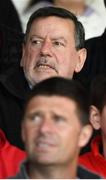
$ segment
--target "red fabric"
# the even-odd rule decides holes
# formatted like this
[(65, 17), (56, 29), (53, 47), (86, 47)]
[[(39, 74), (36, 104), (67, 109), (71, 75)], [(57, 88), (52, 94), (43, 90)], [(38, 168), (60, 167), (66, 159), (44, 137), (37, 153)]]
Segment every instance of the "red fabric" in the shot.
[(99, 151), (101, 144), (102, 146), (102, 140), (100, 136), (95, 137), (92, 141), (91, 146), (91, 151), (84, 154), (80, 156), (79, 160), (79, 164), (80, 164), (86, 167), (94, 172), (95, 172), (101, 176), (105, 178), (106, 178), (106, 158), (105, 160), (102, 154), (101, 155)]
[(0, 128), (0, 179), (9, 177), (10, 176), (14, 176), (16, 174), (19, 169), (19, 165), (20, 163), (26, 156), (25, 152), (14, 146), (10, 144), (9, 143), (6, 139), (6, 138), (2, 130)]

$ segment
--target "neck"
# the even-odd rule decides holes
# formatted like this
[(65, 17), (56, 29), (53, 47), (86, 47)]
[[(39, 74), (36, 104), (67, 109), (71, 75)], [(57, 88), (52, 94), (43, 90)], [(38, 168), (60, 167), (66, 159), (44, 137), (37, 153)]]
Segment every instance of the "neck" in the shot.
[(73, 166), (75, 167), (71, 166), (67, 167), (66, 165), (37, 165), (39, 164), (34, 165), (30, 164), (29, 167), (29, 177), (32, 179), (74, 179), (78, 176), (76, 175), (77, 167), (78, 166)]
[(64, 8), (70, 11), (76, 15), (79, 16), (77, 15), (82, 15), (84, 12), (86, 8), (86, 5), (82, 2), (78, 2), (80, 3), (73, 1), (72, 3), (70, 0), (68, 1), (67, 1), (63, 0), (65, 1), (61, 0), (55, 0), (55, 3), (54, 3), (56, 6)]

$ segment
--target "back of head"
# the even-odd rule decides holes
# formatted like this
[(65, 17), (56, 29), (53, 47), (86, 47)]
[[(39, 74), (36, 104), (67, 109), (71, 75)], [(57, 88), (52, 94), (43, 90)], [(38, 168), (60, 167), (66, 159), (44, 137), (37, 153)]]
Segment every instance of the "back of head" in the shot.
[(93, 105), (97, 107), (100, 112), (103, 110), (104, 105), (106, 105), (106, 74), (102, 74), (97, 76), (93, 79), (93, 80), (91, 84), (90, 95), (90, 105)]
[(50, 7), (44, 7), (37, 10), (33, 13), (29, 19), (28, 24), (27, 22), (26, 35), (25, 40), (26, 40), (31, 28), (32, 23), (36, 20), (40, 18), (51, 17), (49, 16), (54, 16), (62, 18), (71, 20), (71, 22), (72, 20), (75, 26), (75, 39), (76, 49), (80, 49), (84, 47), (85, 35), (84, 29), (82, 24), (80, 23), (75, 15), (69, 11), (63, 8), (48, 6)]
[(50, 96), (48, 97), (55, 96), (63, 97), (67, 98), (72, 101), (75, 102), (77, 109), (77, 113), (82, 125), (88, 124), (89, 122), (88, 118), (89, 114), (89, 110), (87, 98), (87, 95), (84, 88), (82, 87), (80, 83), (74, 80), (71, 80), (59, 77), (54, 77), (45, 80), (37, 84), (32, 90), (29, 95), (27, 100), (26, 105), (27, 106), (29, 102), (33, 97), (40, 96)]

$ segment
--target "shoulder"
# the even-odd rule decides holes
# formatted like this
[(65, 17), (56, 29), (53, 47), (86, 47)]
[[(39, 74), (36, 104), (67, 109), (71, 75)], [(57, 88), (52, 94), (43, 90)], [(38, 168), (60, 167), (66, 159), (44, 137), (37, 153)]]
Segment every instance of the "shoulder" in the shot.
[(86, 167), (79, 166), (78, 169), (78, 175), (77, 173), (78, 178), (85, 179), (101, 179), (101, 177), (100, 176), (85, 168)]
[(13, 97), (18, 97), (18, 99), (24, 99), (25, 96), (29, 90), (30, 90), (26, 79), (24, 75), (23, 69), (16, 63), (17, 64), (15, 64), (10, 68), (0, 75), (0, 97), (4, 97), (5, 100), (8, 97), (10, 99)]

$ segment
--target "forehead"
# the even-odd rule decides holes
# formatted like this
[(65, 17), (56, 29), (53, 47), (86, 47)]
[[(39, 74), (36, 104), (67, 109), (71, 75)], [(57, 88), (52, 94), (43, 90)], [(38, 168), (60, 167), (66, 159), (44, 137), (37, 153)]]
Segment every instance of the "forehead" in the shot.
[(66, 19), (59, 17), (53, 16), (49, 16), (51, 17), (47, 17), (39, 18), (33, 21), (32, 25), (31, 26), (30, 33), (34, 34), (35, 33), (39, 34), (40, 33), (44, 34), (47, 33), (52, 33), (53, 36), (54, 33), (58, 33), (57, 32), (61, 34), (62, 33), (74, 33), (74, 30), (75, 26), (72, 20), (70, 19)]
[[(70, 0), (70, 1), (71, 2), (78, 3), (83, 2), (84, 4), (85, 0)], [(65, 0), (60, 0), (63, 1)], [(66, 0), (68, 1), (69, 1), (69, 0)]]
[(73, 111), (74, 112), (76, 108), (76, 103), (72, 100), (65, 97), (57, 96), (35, 96), (37, 97), (33, 97), (29, 102), (27, 106), (26, 112), (27, 111), (31, 111), (35, 110), (40, 109), (48, 111), (54, 110), (52, 111), (59, 111), (64, 112), (64, 113)]
[(40, 113), (46, 117), (48, 114), (51, 117), (55, 115), (63, 117), (67, 120), (67, 122), (71, 123), (74, 126), (79, 125), (77, 124), (81, 125), (81, 122), (79, 118), (78, 109), (77, 104), (72, 100), (68, 98), (60, 96), (36, 96), (31, 99), (27, 105), (24, 116), (28, 116), (30, 114)]

